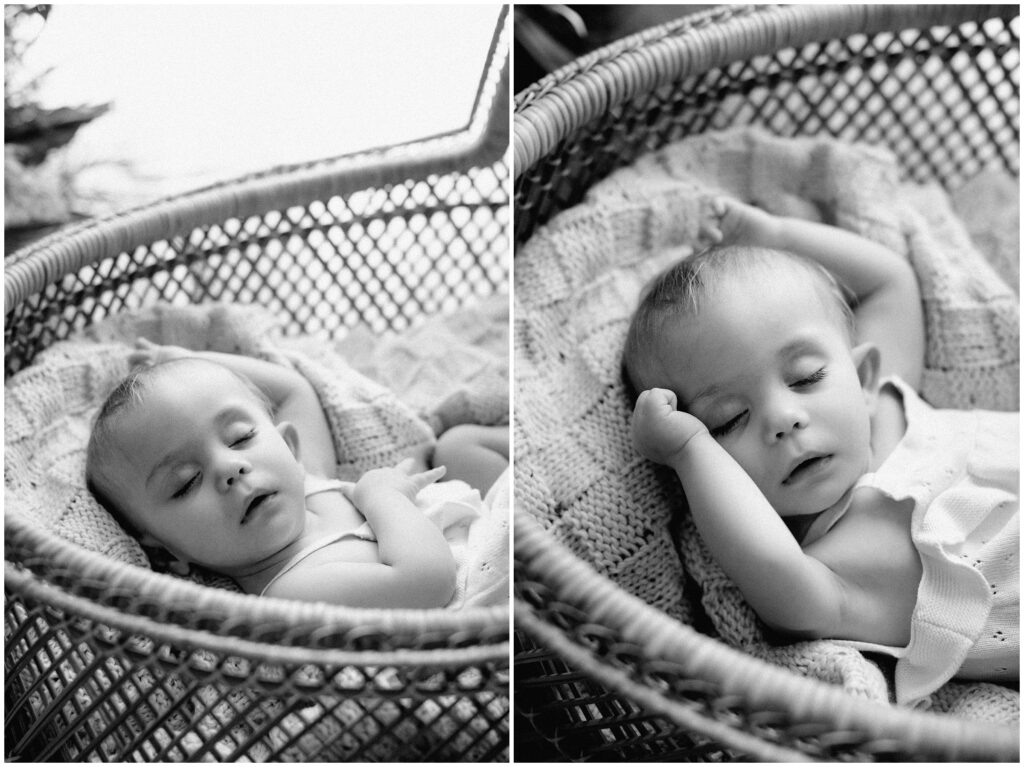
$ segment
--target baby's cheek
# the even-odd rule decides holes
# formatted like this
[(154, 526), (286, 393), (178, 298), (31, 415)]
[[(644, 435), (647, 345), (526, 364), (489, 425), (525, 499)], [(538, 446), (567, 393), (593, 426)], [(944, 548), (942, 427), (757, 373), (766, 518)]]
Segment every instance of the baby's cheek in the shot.
[(727, 452), (754, 481), (763, 492), (762, 483), (764, 471), (763, 460), (764, 456), (755, 444), (751, 444), (751, 440), (727, 439), (719, 441)]

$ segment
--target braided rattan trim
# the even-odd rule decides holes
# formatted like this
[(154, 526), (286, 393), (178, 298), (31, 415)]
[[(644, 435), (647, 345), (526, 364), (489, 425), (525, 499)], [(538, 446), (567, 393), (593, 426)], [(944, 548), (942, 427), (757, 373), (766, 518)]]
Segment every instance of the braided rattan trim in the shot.
[[(1015, 760), (1019, 751), (1018, 732), (1010, 728), (896, 708), (854, 698), (839, 689), (816, 680), (804, 678), (741, 653), (674, 620), (623, 591), (561, 545), (529, 515), (520, 511), (515, 514), (514, 534), (517, 581), (524, 577), (545, 584), (559, 601), (574, 605), (589, 621), (601, 624), (637, 648), (645, 660), (663, 660), (677, 665), (689, 675), (712, 683), (725, 694), (740, 697), (748, 709), (784, 712), (794, 721), (813, 722), (828, 718), (838, 729), (862, 732), (871, 740), (898, 742), (903, 750), (913, 753), (940, 753), (952, 760), (968, 759)], [(692, 712), (608, 669), (595, 673), (601, 662), (589, 650), (570, 641), (558, 639), (556, 649), (569, 664), (595, 674), (600, 681), (643, 706), (656, 702), (658, 712), (685, 725)], [(529, 632), (536, 623), (520, 615), (521, 606), (517, 600), (516, 622)], [(544, 645), (554, 639), (546, 633), (536, 638)]]
[(289, 664), (316, 664), (332, 666), (371, 665), (404, 667), (411, 666), (450, 667), (459, 668), (490, 663), (508, 664), (509, 643), (477, 644), (464, 647), (443, 647), (434, 649), (350, 650), (269, 644), (159, 622), (94, 602), (58, 588), (9, 563), (5, 563), (5, 585), (9, 589), (72, 615), (92, 620), (103, 625), (178, 646), (191, 647), (267, 662)]
[(699, 14), (637, 33), (566, 65), (516, 96), (516, 107), (513, 122), (513, 157), (515, 178), (553, 151), (561, 140), (600, 115), (638, 95), (648, 93), (665, 84), (735, 62), (824, 39), (843, 37), (857, 33), (871, 34), (885, 30), (948, 25), (991, 18), (1013, 18), (1018, 12), (1017, 5), (801, 5), (797, 6), (735, 6)]
[(616, 690), (643, 707), (646, 712), (663, 716), (684, 729), (707, 736), (726, 746), (767, 761), (784, 763), (810, 761), (811, 757), (798, 751), (777, 746), (732, 726), (702, 715), (689, 707), (678, 705), (647, 685), (634, 681), (624, 671), (608, 665), (592, 654), (581, 650), (567, 635), (536, 615), (527, 603), (516, 600), (514, 609), (517, 625), (546, 648), (554, 651), (576, 669), (583, 672), (608, 688)]
[[(204, 631), (238, 633), (242, 628), (246, 637), (274, 636), (275, 643), (300, 646), (354, 630), (370, 642), (377, 635), (387, 642), (417, 644), (427, 638), (448, 644), (488, 643), (492, 646), (484, 652), (508, 655), (509, 607), (468, 608), (464, 610), (363, 609), (252, 596), (205, 586), (116, 561), (39, 531), (15, 515), (5, 516), (5, 561), (20, 563), (58, 590), (101, 609), (108, 609), (112, 603), (130, 625), (131, 621), (150, 621), (192, 629), (200, 622)], [(104, 622), (114, 623), (114, 619), (105, 617)]]

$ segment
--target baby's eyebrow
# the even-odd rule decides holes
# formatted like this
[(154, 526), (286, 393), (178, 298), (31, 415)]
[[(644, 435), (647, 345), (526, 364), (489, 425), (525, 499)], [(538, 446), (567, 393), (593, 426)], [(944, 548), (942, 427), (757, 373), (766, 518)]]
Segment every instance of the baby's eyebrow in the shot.
[(179, 448), (168, 453), (153, 467), (146, 479), (145, 486), (148, 488), (157, 475), (166, 469), (181, 458), (185, 452), (185, 448)]
[(696, 415), (702, 412), (698, 409), (702, 406), (708, 407), (724, 396), (731, 395), (731, 391), (734, 386), (738, 385), (736, 380), (730, 380), (726, 381), (716, 381), (708, 383), (701, 389), (697, 393), (694, 397), (687, 402), (680, 405), (683, 410)]
[(787, 360), (802, 354), (815, 353), (819, 351), (819, 345), (811, 339), (803, 337), (799, 337), (790, 341), (780, 348), (777, 356), (781, 359)]
[(702, 388), (694, 397), (684, 404), (683, 409), (691, 412), (694, 405), (705, 399), (712, 399), (720, 393), (722, 389), (721, 385), (717, 383), (711, 383)]

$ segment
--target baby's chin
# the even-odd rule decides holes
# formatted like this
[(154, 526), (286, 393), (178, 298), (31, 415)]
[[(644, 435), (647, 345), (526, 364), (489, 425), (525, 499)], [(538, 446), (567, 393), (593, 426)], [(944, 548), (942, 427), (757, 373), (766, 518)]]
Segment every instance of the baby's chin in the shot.
[(827, 493), (814, 494), (804, 502), (785, 507), (779, 512), (779, 516), (788, 517), (812, 516), (835, 509), (846, 502), (853, 486), (849, 485)]
[(845, 502), (854, 484), (846, 482), (836, 482), (827, 487), (817, 488), (799, 498), (780, 499), (773, 506), (779, 515), (785, 518), (816, 515), (834, 508)]

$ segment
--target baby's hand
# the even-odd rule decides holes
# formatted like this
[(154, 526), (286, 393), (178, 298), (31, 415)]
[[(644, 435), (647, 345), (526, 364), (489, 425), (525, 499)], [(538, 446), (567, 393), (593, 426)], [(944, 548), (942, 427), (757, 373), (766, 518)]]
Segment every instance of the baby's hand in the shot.
[(351, 499), (360, 510), (364, 510), (365, 505), (372, 496), (382, 492), (398, 492), (414, 504), (417, 494), (427, 486), (441, 479), (447, 470), (441, 466), (421, 472), (413, 472), (414, 459), (407, 458), (394, 467), (388, 467), (370, 470), (360, 477), (351, 492)]
[(669, 465), (678, 457), (693, 438), (702, 432), (707, 432), (705, 425), (693, 415), (677, 409), (677, 398), (673, 392), (663, 389), (652, 389), (642, 392), (636, 403), (632, 425), (632, 436), (635, 447), (646, 458), (660, 464)]
[(727, 245), (758, 245), (770, 247), (775, 240), (779, 221), (775, 216), (758, 208), (727, 197), (719, 197), (710, 202), (714, 216), (712, 222), (706, 228), (706, 234), (714, 244)]
[(192, 352), (182, 347), (167, 345), (157, 345), (146, 339), (141, 337), (136, 340), (136, 349), (129, 356), (129, 363), (133, 366), (149, 366), (176, 359), (192, 356)]

